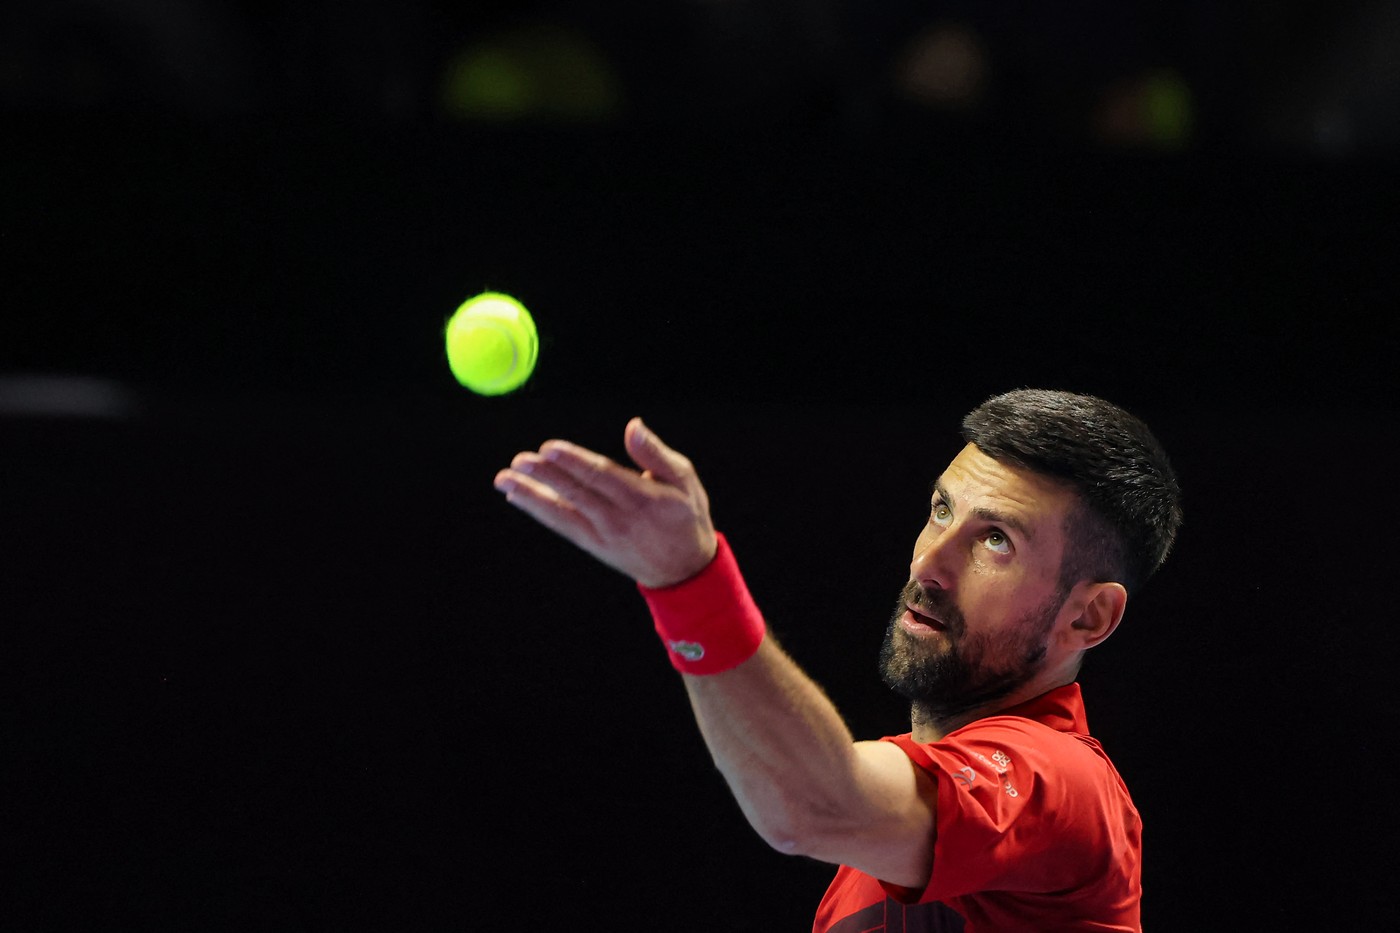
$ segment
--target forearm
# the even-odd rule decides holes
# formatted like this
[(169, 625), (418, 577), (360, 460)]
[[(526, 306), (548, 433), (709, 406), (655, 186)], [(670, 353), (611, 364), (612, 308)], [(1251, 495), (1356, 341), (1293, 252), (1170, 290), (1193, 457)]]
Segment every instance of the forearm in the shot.
[(841, 716), (822, 690), (779, 648), (751, 597), (723, 535), (713, 561), (697, 576), (662, 590), (642, 589), (673, 664), (683, 675), (696, 721), (716, 764), (751, 824), (768, 843), (780, 851), (870, 869), (879, 878), (922, 879), (930, 861), (933, 824), (930, 787), (899, 749), (885, 742), (854, 742)]
[(845, 834), (870, 815), (857, 748), (842, 718), (821, 689), (778, 646), (752, 598), (724, 535), (718, 535), (716, 555), (702, 572), (674, 586), (658, 590), (641, 587), (673, 664), (684, 676), (695, 717), (715, 762), (752, 825), (770, 844), (782, 851), (814, 854), (824, 836)]
[(708, 676), (683, 676), (698, 726), (714, 760), (752, 826), (778, 851), (811, 854), (818, 838), (833, 831), (859, 797), (857, 786), (857, 758), (852, 736), (833, 704), (769, 636), (754, 656), (732, 670)]

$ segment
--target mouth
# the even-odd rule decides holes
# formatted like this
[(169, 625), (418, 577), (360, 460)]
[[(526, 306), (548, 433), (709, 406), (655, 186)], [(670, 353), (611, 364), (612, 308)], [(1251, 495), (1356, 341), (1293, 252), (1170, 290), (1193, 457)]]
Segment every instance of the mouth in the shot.
[(910, 605), (906, 603), (906, 610), (901, 617), (900, 621), (903, 628), (911, 634), (918, 636), (926, 636), (938, 632), (947, 632), (947, 626), (941, 621), (935, 617), (924, 613)]

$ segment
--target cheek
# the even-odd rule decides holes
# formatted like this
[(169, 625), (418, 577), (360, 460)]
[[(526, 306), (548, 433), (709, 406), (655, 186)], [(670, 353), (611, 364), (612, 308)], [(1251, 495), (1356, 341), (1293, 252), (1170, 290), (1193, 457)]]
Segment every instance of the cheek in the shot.
[(1017, 583), (998, 567), (991, 566), (986, 562), (974, 562), (961, 580), (957, 595), (957, 601), (970, 630), (982, 631), (992, 638), (1013, 626), (1023, 617), (1034, 602), (1018, 589)]
[(974, 570), (964, 576), (957, 594), (957, 602), (970, 631), (993, 632), (1001, 627), (1007, 607), (995, 583)]
[(996, 586), (993, 581), (1000, 580), (1003, 586), (1008, 586), (1011, 582), (1005, 568), (995, 558), (979, 545), (972, 548), (972, 555), (968, 566), (969, 572), (987, 580), (989, 586)]

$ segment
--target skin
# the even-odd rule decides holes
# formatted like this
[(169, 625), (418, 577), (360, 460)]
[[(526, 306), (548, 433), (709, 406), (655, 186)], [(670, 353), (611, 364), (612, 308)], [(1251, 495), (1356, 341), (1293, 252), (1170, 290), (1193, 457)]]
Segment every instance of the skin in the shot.
[[(897, 885), (921, 890), (930, 876), (936, 831), (934, 778), (917, 767), (892, 743), (855, 741), (835, 706), (769, 636), (754, 656), (730, 671), (708, 676), (682, 675), (696, 720), (718, 768), (753, 827), (777, 850), (850, 866)], [(1014, 665), (1026, 647), (1018, 624), (1044, 617), (1048, 597), (1056, 596), (1065, 520), (1075, 503), (1072, 493), (1040, 476), (993, 460), (969, 444), (941, 476), (930, 516), (916, 541), (909, 571), (915, 608), (942, 607), (942, 622), (897, 613), (892, 634), (897, 652), (914, 662), (958, 651), (990, 669)], [(672, 585), (697, 574), (712, 560), (717, 545), (707, 496), (689, 459), (668, 447), (637, 418), (624, 429), (624, 444), (637, 470), (563, 440), (549, 440), (536, 451), (520, 452), (494, 481), (510, 503), (614, 569), (651, 588)], [(953, 729), (1074, 680), (1083, 652), (1108, 637), (1121, 619), (1127, 594), (1118, 583), (1075, 583), (1033, 639), (1044, 656), (1008, 695), (949, 715), (930, 703), (912, 702), (913, 731), (919, 741), (935, 741)]]

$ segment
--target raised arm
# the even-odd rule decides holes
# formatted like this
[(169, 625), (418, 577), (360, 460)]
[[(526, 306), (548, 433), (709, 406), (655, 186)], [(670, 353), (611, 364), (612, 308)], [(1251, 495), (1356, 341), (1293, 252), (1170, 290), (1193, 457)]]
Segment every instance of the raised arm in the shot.
[[(745, 661), (717, 674), (683, 674), (695, 717), (715, 762), (754, 829), (777, 850), (850, 866), (897, 885), (921, 889), (929, 877), (934, 849), (934, 782), (890, 742), (855, 742), (836, 708), (768, 635)], [(623, 435), (627, 452), (640, 471), (565, 441), (547, 441), (538, 451), (520, 453), (494, 480), (509, 502), (604, 563), (652, 590), (702, 579), (715, 559), (718, 544), (705, 492), (691, 463), (633, 418)], [(723, 625), (729, 621), (722, 612), (712, 624)]]

